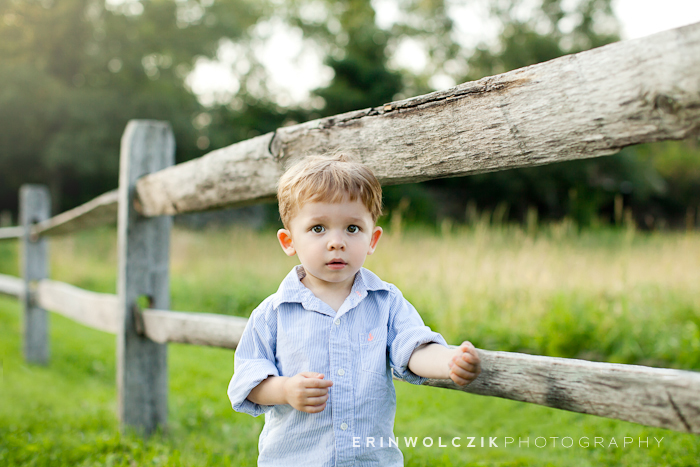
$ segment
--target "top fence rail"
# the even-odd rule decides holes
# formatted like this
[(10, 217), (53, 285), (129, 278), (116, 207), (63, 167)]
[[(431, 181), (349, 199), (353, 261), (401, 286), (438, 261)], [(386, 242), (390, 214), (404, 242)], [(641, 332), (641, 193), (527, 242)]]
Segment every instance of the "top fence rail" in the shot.
[[(24, 186), (20, 193), (22, 227), (0, 228), (0, 238), (23, 238), (23, 279), (0, 275), (0, 293), (20, 298), (25, 309), (25, 356), (29, 362), (44, 363), (48, 360), (47, 322), (44, 309), (51, 309), (85, 325), (117, 334), (117, 369), (118, 409), (121, 422), (150, 432), (167, 421), (167, 342), (179, 342), (235, 348), (245, 320), (240, 318), (169, 311), (169, 241), (171, 220), (146, 218), (257, 202), (273, 198), (278, 178), (290, 163), (309, 154), (341, 151), (356, 156), (373, 169), (383, 184), (403, 183), (612, 154), (627, 145), (669, 139), (680, 139), (700, 133), (700, 23), (637, 40), (619, 43), (469, 83), (444, 91), (289, 127), (215, 151), (199, 159), (174, 166), (174, 138), (167, 122), (130, 121), (122, 141), (120, 191), (106, 193), (83, 205), (49, 219), (49, 191), (44, 186)], [(478, 380), (463, 390), (700, 434), (699, 373), (484, 351), (480, 351), (484, 370)], [(98, 294), (48, 279), (46, 243), (40, 236), (72, 232), (113, 222), (118, 215), (118, 295)], [(428, 385), (458, 389), (448, 380), (429, 380)], [(149, 309), (139, 310), (138, 297), (149, 297)]]
[[(383, 185), (413, 182), (613, 154), (628, 145), (672, 139), (683, 139), (700, 132), (700, 22), (635, 40), (620, 42), (417, 97), (286, 127), (212, 152), (199, 158), (145, 176), (136, 183), (136, 210), (148, 217), (246, 205), (274, 200), (277, 181), (289, 164), (309, 154), (341, 152), (357, 157), (372, 168)], [(115, 190), (33, 226), (31, 236), (63, 234), (116, 222), (119, 196)], [(0, 240), (19, 238), (25, 234), (22, 227), (0, 228)]]
[(289, 163), (310, 154), (341, 152), (358, 157), (374, 171), (382, 184), (398, 184), (613, 154), (625, 146), (668, 139), (682, 139), (698, 133), (700, 126), (700, 23), (642, 38), (621, 42), (457, 86), (451, 89), (288, 127), (214, 151), (200, 158), (147, 175), (137, 182), (136, 209), (145, 216), (167, 215), (248, 204), (273, 199), (277, 181)]
[(118, 191), (114, 190), (103, 194), (88, 202), (82, 205), (53, 217), (34, 226), (31, 231), (32, 235), (53, 235), (70, 233), (88, 228), (92, 228), (104, 225), (116, 223), (117, 219), (118, 201)]
[[(117, 189), (103, 194), (88, 202), (73, 209), (64, 212), (51, 218), (33, 225), (29, 232), (33, 236), (41, 236), (65, 234), (96, 227), (117, 223), (118, 195)], [(24, 226), (0, 228), (0, 239), (15, 239), (23, 237), (25, 232)]]

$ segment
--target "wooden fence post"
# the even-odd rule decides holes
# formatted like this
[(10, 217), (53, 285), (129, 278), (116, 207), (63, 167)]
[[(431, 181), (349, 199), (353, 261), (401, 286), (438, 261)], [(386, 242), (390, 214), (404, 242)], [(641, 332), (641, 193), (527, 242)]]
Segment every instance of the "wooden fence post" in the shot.
[(149, 307), (169, 309), (169, 246), (172, 218), (168, 216), (145, 218), (137, 214), (134, 208), (135, 183), (139, 177), (173, 165), (175, 146), (173, 134), (169, 124), (165, 122), (138, 120), (133, 120), (128, 123), (121, 142), (118, 213), (118, 290), (119, 308), (123, 314), (122, 327), (117, 334), (117, 371), (118, 413), (122, 427), (133, 427), (147, 436), (159, 426), (165, 426), (167, 419), (167, 344), (158, 344), (143, 335), (138, 304), (140, 297), (147, 297)]
[(46, 238), (32, 238), (30, 231), (32, 225), (50, 218), (51, 204), (50, 195), (47, 187), (40, 185), (23, 185), (20, 190), (20, 224), (25, 230), (22, 238), (21, 271), (24, 282), (24, 293), (22, 297), (24, 323), (24, 354), (26, 362), (44, 365), (48, 363), (49, 356), (48, 333), (48, 315), (46, 311), (35, 304), (32, 298), (32, 283), (48, 277), (48, 246)]

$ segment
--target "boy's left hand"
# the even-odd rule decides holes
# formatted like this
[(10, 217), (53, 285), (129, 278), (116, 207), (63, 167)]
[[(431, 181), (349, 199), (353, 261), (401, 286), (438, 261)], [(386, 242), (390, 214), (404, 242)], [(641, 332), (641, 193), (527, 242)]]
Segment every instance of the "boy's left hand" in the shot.
[(453, 351), (456, 352), (448, 362), (449, 372), (450, 379), (460, 386), (464, 386), (470, 383), (477, 378), (481, 371), (480, 359), (476, 349), (470, 342), (466, 341)]

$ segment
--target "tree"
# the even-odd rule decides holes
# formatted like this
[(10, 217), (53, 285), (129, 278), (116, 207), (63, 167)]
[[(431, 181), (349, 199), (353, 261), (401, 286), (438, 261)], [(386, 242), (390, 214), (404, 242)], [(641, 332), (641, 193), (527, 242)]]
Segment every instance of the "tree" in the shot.
[[(541, 216), (547, 218), (571, 217), (581, 226), (588, 226), (602, 215), (612, 219), (613, 204), (616, 197), (623, 196), (627, 203), (642, 207), (651, 197), (664, 194), (666, 183), (648, 160), (636, 157), (635, 150), (630, 148), (615, 156), (559, 163), (546, 166), (513, 170), (428, 182), (424, 187), (440, 201), (438, 216), (463, 218), (467, 204), (471, 201), (483, 209), (494, 209), (499, 204), (508, 205), (511, 218), (523, 220), (530, 207), (537, 208)], [(496, 42), (479, 44), (474, 51), (462, 51), (468, 70), (458, 81), (474, 80), (600, 46), (619, 39), (619, 27), (611, 6), (612, 0), (580, 0), (567, 10), (563, 0), (541, 0), (534, 8), (528, 9), (525, 0), (491, 2), (491, 14), (502, 26)]]
[(563, 0), (540, 0), (533, 8), (527, 8), (527, 3), (523, 0), (494, 1), (490, 6), (490, 11), (493, 18), (502, 25), (500, 33), (494, 44), (481, 43), (467, 59), (469, 71), (462, 79), (471, 80), (500, 73), (553, 59), (568, 54), (576, 53), (620, 40), (619, 25), (612, 8), (612, 0), (579, 0), (567, 9)]
[(0, 5), (0, 150), (0, 209), (16, 209), (16, 193), (21, 183), (40, 182), (51, 186), (55, 211), (64, 210), (116, 186), (120, 137), (129, 118), (167, 119), (173, 125), (177, 141), (177, 161), (183, 161), (203, 154), (196, 144), (199, 135), (191, 120), (203, 110), (197, 99), (186, 87), (184, 81), (198, 56), (214, 56), (221, 38), (241, 39), (264, 12), (263, 4), (244, 0), (188, 1), (161, 0), (127, 1), (116, 5), (96, 0), (18, 0)]

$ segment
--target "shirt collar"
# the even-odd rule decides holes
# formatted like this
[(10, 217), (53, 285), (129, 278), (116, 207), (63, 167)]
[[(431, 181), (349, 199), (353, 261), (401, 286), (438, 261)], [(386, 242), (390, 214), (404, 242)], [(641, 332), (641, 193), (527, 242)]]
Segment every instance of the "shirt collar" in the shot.
[[(321, 312), (323, 307), (321, 302), (300, 280), (306, 275), (302, 265), (297, 265), (291, 270), (283, 280), (279, 288), (272, 301), (273, 308), (277, 308), (283, 303), (300, 303), (304, 308)], [(361, 268), (355, 276), (353, 285), (350, 294), (350, 303), (353, 307), (366, 296), (369, 291), (389, 290), (389, 286), (375, 274), (365, 268)]]

